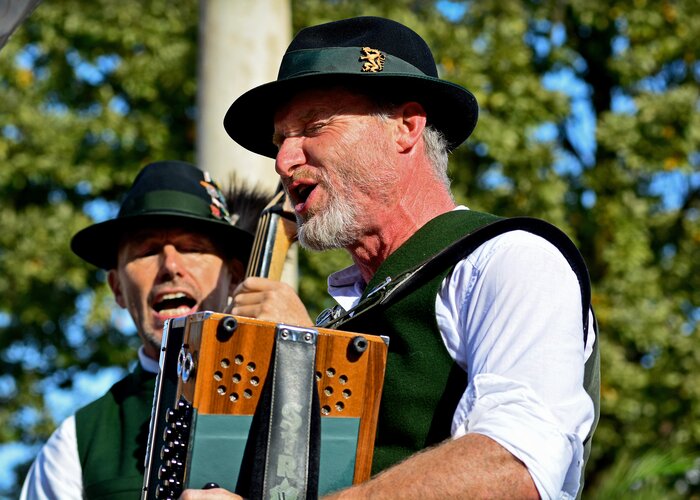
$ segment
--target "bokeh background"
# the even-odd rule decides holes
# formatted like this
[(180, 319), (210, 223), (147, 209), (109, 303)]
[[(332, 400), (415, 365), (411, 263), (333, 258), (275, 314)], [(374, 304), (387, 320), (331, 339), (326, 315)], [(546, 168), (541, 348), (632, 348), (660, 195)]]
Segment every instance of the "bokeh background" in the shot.
[[(455, 1), (400, 0), (290, 0), (292, 33), (307, 25), (358, 15), (381, 15), (407, 24), (429, 41), (443, 77), (472, 89), (480, 104), (480, 121), (471, 139), (452, 154), (450, 171), (456, 200), (475, 209), (506, 215), (529, 215), (547, 219), (565, 230), (580, 247), (590, 269), (602, 351), (601, 420), (595, 437), (584, 498), (700, 498), (700, 172), (700, 36), (700, 6), (696, 0), (503, 0)], [(197, 132), (198, 1), (194, 0), (45, 0), (12, 35), (0, 55), (0, 498), (15, 498), (29, 463), (58, 421), (105, 391), (133, 363), (138, 340), (127, 315), (115, 308), (102, 272), (86, 265), (69, 251), (70, 236), (90, 223), (114, 216), (121, 196), (144, 163), (167, 158), (194, 161)], [(325, 293), (325, 275), (349, 262), (342, 252), (314, 254), (299, 251), (299, 290), (313, 315), (329, 305)]]

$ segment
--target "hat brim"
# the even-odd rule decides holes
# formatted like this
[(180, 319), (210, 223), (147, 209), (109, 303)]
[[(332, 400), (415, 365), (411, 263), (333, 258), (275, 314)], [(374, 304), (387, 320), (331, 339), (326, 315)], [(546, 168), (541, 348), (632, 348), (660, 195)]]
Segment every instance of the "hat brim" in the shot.
[(119, 246), (123, 236), (140, 228), (147, 227), (168, 227), (179, 226), (214, 236), (217, 242), (223, 245), (226, 255), (238, 259), (245, 265), (248, 261), (253, 242), (253, 235), (224, 221), (218, 221), (185, 214), (161, 213), (150, 213), (118, 218), (95, 224), (87, 227), (75, 234), (70, 245), (73, 252), (86, 261), (100, 268), (107, 270), (116, 268)]
[(443, 133), (451, 150), (459, 146), (472, 133), (478, 119), (478, 105), (474, 96), (466, 89), (451, 82), (428, 76), (384, 73), (337, 73), (333, 72), (302, 75), (261, 85), (245, 93), (233, 102), (224, 118), (224, 126), (229, 136), (242, 146), (251, 151), (270, 158), (276, 158), (277, 148), (273, 145), (274, 115), (279, 107), (291, 99), (298, 92), (312, 88), (343, 85), (372, 94), (374, 92), (405, 102), (411, 100), (418, 102), (425, 108), (429, 123)]

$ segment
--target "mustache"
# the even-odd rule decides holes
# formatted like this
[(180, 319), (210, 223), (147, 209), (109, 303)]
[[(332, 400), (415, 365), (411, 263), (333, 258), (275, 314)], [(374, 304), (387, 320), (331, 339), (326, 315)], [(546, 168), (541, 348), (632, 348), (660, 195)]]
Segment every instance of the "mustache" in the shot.
[(313, 169), (308, 167), (301, 167), (295, 170), (287, 180), (290, 183), (300, 179), (308, 179), (317, 182), (321, 180), (325, 180), (326, 178), (325, 172), (317, 169)]
[(283, 187), (288, 196), (290, 195), (290, 186), (296, 181), (302, 179), (312, 182), (325, 188), (333, 188), (329, 181), (327, 173), (325, 171), (306, 167), (301, 167), (290, 174), (290, 177), (282, 178), (281, 181)]

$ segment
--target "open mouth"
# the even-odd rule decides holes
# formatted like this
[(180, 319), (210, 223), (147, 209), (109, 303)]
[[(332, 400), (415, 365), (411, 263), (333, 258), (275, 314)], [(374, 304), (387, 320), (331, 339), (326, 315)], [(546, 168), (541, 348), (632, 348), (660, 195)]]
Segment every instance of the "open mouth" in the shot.
[(294, 208), (297, 213), (305, 212), (305, 206), (308, 200), (317, 186), (317, 184), (313, 183), (299, 183), (291, 188), (289, 191), (292, 199), (294, 203)]
[(153, 309), (161, 316), (165, 316), (172, 317), (185, 315), (191, 312), (192, 309), (197, 303), (195, 299), (182, 292), (180, 292), (163, 294), (153, 305)]
[(301, 185), (296, 191), (296, 197), (300, 202), (305, 203), (309, 196), (316, 186), (314, 185)]

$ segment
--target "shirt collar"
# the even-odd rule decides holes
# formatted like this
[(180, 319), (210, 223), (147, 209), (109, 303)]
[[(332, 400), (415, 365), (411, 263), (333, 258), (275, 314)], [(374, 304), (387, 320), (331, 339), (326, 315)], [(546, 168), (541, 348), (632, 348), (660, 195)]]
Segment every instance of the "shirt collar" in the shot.
[(329, 275), (327, 282), (328, 286), (328, 292), (331, 296), (343, 309), (348, 310), (356, 304), (364, 291), (366, 284), (363, 280), (358, 266), (352, 265)]

